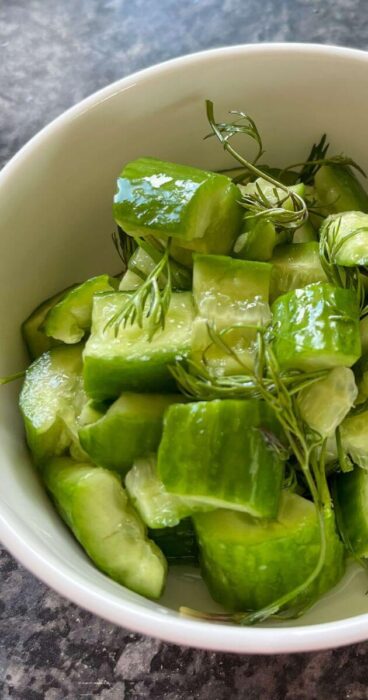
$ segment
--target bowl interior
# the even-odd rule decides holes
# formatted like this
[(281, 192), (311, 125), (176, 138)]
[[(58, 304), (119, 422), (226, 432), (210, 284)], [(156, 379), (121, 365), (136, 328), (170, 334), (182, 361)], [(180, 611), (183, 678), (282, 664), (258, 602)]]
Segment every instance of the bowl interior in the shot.
[[(284, 165), (305, 158), (312, 143), (327, 131), (332, 153), (346, 152), (368, 169), (368, 152), (365, 140), (368, 100), (366, 55), (352, 51), (291, 45), (287, 46), (243, 47), (209, 52), (154, 68), (115, 84), (70, 111), (40, 134), (7, 166), (0, 177), (1, 275), (0, 315), (2, 320), (2, 341), (0, 349), (0, 376), (24, 368), (26, 360), (19, 332), (20, 323), (41, 300), (72, 283), (97, 273), (119, 271), (119, 261), (110, 238), (114, 225), (110, 208), (117, 176), (125, 162), (143, 154), (214, 169), (233, 164), (214, 139), (202, 140), (208, 130), (203, 103), (206, 96), (214, 100), (217, 117), (226, 117), (227, 109), (243, 109), (255, 119), (264, 140), (267, 163)], [(249, 651), (249, 636), (236, 633), (231, 643), (225, 640), (224, 627), (212, 626), (207, 639), (195, 636), (200, 623), (181, 624), (176, 611), (180, 604), (216, 610), (195, 570), (179, 567), (172, 570), (165, 595), (157, 605), (121, 588), (94, 569), (53, 510), (30, 465), (17, 406), (18, 385), (3, 387), (0, 393), (0, 450), (2, 470), (0, 505), (4, 542), (29, 568), (72, 599), (120, 623), (178, 641), (218, 648)], [(351, 567), (341, 584), (292, 626), (331, 622), (368, 612), (365, 574)], [(253, 154), (252, 143), (245, 138), (239, 144), (245, 154)], [(279, 651), (298, 647), (291, 642), (279, 645)], [(298, 648), (311, 648), (314, 644), (305, 642)], [(175, 626), (170, 634), (164, 620)], [(266, 624), (276, 633), (275, 623)], [(268, 650), (262, 645), (251, 650)]]

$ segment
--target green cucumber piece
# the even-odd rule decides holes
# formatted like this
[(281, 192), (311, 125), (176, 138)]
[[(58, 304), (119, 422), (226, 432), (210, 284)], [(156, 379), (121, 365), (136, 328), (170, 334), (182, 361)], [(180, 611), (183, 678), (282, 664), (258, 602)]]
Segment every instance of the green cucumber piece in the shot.
[(164, 557), (158, 547), (147, 538), (145, 527), (129, 503), (128, 498), (117, 476), (110, 471), (90, 465), (78, 464), (67, 458), (57, 458), (44, 465), (43, 476), (47, 487), (60, 513), (84, 549), (97, 567), (115, 581), (140, 594), (153, 599), (159, 598), (165, 584), (167, 565)]
[(254, 366), (254, 360), (257, 347), (257, 338), (258, 326), (233, 326), (223, 331), (221, 336), (222, 342), (225, 342), (231, 353), (227, 352), (218, 345), (214, 343), (210, 335), (207, 319), (197, 315), (193, 323), (192, 334), (191, 359), (199, 363), (204, 362), (214, 376), (225, 376), (237, 374), (243, 374), (248, 371), (252, 371)]
[(182, 497), (190, 502), (245, 511), (260, 517), (273, 517), (277, 514), (283, 478), (284, 466), (278, 454), (270, 445), (272, 441), (271, 435), (281, 436), (280, 426), (273, 413), (262, 401), (215, 400), (208, 402), (202, 402), (170, 406), (165, 415), (163, 435), (158, 451), (157, 472), (167, 491)]
[(326, 218), (321, 227), (320, 232), (321, 237), (325, 234), (331, 250), (331, 261), (339, 266), (352, 267), (359, 265), (367, 266), (368, 260), (368, 214), (358, 211), (349, 211), (344, 213), (332, 215)]
[(40, 463), (53, 456), (63, 454), (73, 445), (78, 449), (78, 418), (87, 399), (83, 388), (82, 369), (82, 346), (60, 346), (52, 349), (42, 355), (28, 368), (20, 396), (19, 403), (25, 426), (27, 441), (36, 463)]
[(291, 290), (303, 288), (309, 284), (316, 282), (327, 282), (327, 278), (320, 261), (318, 242), (305, 242), (307, 243), (290, 244), (277, 247), (270, 261), (272, 265), (272, 269), (270, 289), (270, 297), (272, 301)]
[(361, 355), (361, 344), (359, 330), (359, 310), (357, 296), (352, 290), (334, 287), (326, 283), (313, 283), (304, 288), (294, 290), (277, 298), (272, 307), (274, 327), (274, 338), (273, 347), (280, 366), (284, 369), (293, 369), (306, 371), (331, 368), (335, 366), (352, 366)]
[(293, 236), (293, 244), (297, 244), (306, 243), (314, 241), (317, 241), (317, 233), (311, 222), (308, 219), (301, 227), (296, 230)]
[[(133, 291), (139, 288), (142, 283), (142, 278), (137, 274), (128, 268), (123, 275), (119, 285), (119, 291), (123, 291), (125, 292), (129, 291)], [(153, 269), (153, 264), (152, 267)]]
[(161, 161), (151, 158), (141, 158), (126, 164), (117, 182), (118, 190), (114, 199), (114, 216), (117, 223), (131, 236), (142, 236), (153, 235), (157, 237), (167, 236), (188, 241), (209, 236), (215, 240), (225, 236), (234, 239), (239, 229), (242, 210), (238, 203), (239, 193), (237, 187), (226, 176), (183, 165)]
[[(204, 514), (196, 514), (193, 518), (199, 545), (202, 574), (213, 598), (228, 610), (244, 612), (263, 608), (303, 583), (312, 572), (317, 563), (320, 549), (320, 532), (314, 504), (295, 494), (283, 491), (277, 520), (269, 522), (253, 518), (249, 515), (228, 510), (218, 510)], [(326, 561), (319, 576), (292, 604), (292, 609), (303, 609), (312, 604), (325, 592), (335, 585), (342, 576), (344, 568), (343, 546), (336, 535), (333, 513), (327, 510), (325, 517), (327, 541)]]
[(271, 266), (267, 263), (232, 259), (226, 256), (197, 254), (194, 259), (193, 278), (193, 295), (194, 301), (200, 315), (214, 323), (218, 330), (235, 324), (259, 325), (268, 323), (270, 319), (270, 312), (268, 304)]
[(363, 468), (368, 470), (368, 410), (361, 410), (354, 414), (347, 416), (340, 426), (340, 431), (342, 446), (344, 450), (351, 458), (354, 463)]
[[(277, 187), (263, 178), (257, 178), (255, 181), (251, 182), (244, 186), (239, 186), (241, 193), (245, 195), (256, 195), (261, 196), (259, 193), (261, 192), (263, 196), (267, 198), (272, 206), (276, 206), (280, 200), (284, 200), (285, 196), (285, 191), (279, 187)], [(298, 183), (289, 186), (289, 190), (303, 198), (305, 191), (305, 187), (304, 183)], [(293, 209), (292, 199), (288, 198), (283, 203), (283, 208), (290, 210)]]
[(335, 367), (325, 377), (299, 392), (297, 399), (301, 416), (310, 427), (324, 438), (333, 436), (337, 428), (347, 415), (354, 404), (358, 394), (353, 371), (346, 367)]
[(368, 212), (368, 195), (349, 167), (341, 165), (323, 165), (317, 172), (315, 176), (315, 191), (319, 203), (324, 209), (326, 215), (334, 213), (353, 211), (356, 210), (364, 212)]
[[(271, 271), (271, 266), (267, 263), (232, 259), (224, 256), (204, 255), (197, 254), (194, 259), (193, 278), (193, 298), (199, 314), (193, 326), (191, 358), (196, 361), (201, 361), (204, 356), (208, 366), (214, 374), (238, 374), (253, 368), (255, 343), (257, 335), (257, 327), (267, 325), (271, 317), (268, 301)], [(234, 354), (235, 351), (242, 365), (230, 354), (213, 344), (209, 335), (208, 324), (217, 332), (224, 331), (223, 339)]]
[(64, 296), (68, 292), (76, 286), (74, 285), (48, 298), (36, 307), (23, 323), (21, 327), (22, 335), (28, 350), (31, 360), (35, 360), (45, 352), (61, 343), (52, 338), (47, 337), (44, 330), (43, 325), (45, 319), (48, 313), (56, 303), (60, 301)]
[(173, 292), (166, 317), (165, 328), (157, 332), (150, 341), (145, 320), (141, 329), (137, 323), (125, 325), (121, 323), (117, 333), (114, 325), (108, 325), (127, 297), (123, 292), (103, 294), (94, 298), (91, 334), (86, 344), (84, 354), (84, 377), (86, 392), (92, 399), (101, 400), (118, 397), (123, 391), (149, 392), (175, 390), (175, 383), (167, 366), (189, 356), (191, 344), (191, 331), (194, 314), (192, 295), (188, 292)]
[(117, 288), (118, 284), (117, 280), (106, 275), (101, 275), (89, 279), (85, 282), (73, 288), (57, 303), (48, 312), (44, 322), (44, 330), (47, 336), (54, 338), (68, 344), (78, 343), (84, 336), (91, 326), (92, 306), (94, 295), (98, 293), (111, 291)]
[[(241, 234), (237, 239), (234, 246), (234, 252), (237, 257), (247, 260), (253, 260), (266, 261), (270, 259), (272, 255), (274, 247), (285, 240), (283, 234), (277, 234), (275, 227), (271, 221), (253, 216), (246, 216)], [(243, 186), (238, 186), (243, 195), (254, 195), (259, 197), (263, 196), (267, 198), (271, 205), (276, 206), (280, 200), (284, 201), (285, 193), (281, 188), (276, 187), (263, 178), (259, 178)], [(303, 183), (290, 186), (290, 190), (301, 196), (304, 195), (305, 187)], [(291, 199), (287, 199), (283, 203), (284, 208), (290, 210), (294, 207)]]
[(244, 225), (244, 231), (238, 237), (235, 242), (233, 250), (235, 257), (246, 260), (261, 261), (268, 261), (272, 256), (273, 251), (277, 241), (276, 229), (272, 222), (262, 219), (247, 219)]
[(156, 452), (162, 435), (163, 416), (167, 407), (173, 403), (186, 401), (182, 395), (165, 395), (125, 393), (110, 406), (106, 413), (93, 422), (80, 428), (79, 433), (79, 440), (84, 450), (97, 465), (117, 471), (122, 474), (126, 473), (137, 458), (144, 457)]
[(152, 529), (175, 526), (183, 519), (195, 512), (211, 510), (211, 506), (204, 506), (188, 501), (184, 498), (168, 492), (157, 474), (155, 462), (153, 458), (144, 460), (137, 460), (125, 479), (125, 485), (131, 501), (146, 525)]
[(337, 516), (337, 522), (339, 526), (342, 538), (348, 547), (357, 557), (368, 557), (368, 472), (356, 466), (353, 470), (348, 473), (341, 473), (336, 475), (334, 481), (335, 488), (334, 493), (334, 497)]
[(197, 540), (192, 520), (188, 517), (183, 520), (175, 526), (149, 530), (149, 536), (158, 546), (170, 564), (198, 564), (198, 547)]
[[(137, 289), (153, 269), (163, 254), (151, 246), (155, 254), (153, 258), (142, 246), (138, 246), (129, 260), (128, 264), (128, 268), (123, 276), (119, 286), (119, 290), (126, 291)], [(172, 283), (173, 288), (179, 290), (191, 290), (192, 284), (192, 276), (191, 271), (171, 258), (170, 261), (170, 267)]]

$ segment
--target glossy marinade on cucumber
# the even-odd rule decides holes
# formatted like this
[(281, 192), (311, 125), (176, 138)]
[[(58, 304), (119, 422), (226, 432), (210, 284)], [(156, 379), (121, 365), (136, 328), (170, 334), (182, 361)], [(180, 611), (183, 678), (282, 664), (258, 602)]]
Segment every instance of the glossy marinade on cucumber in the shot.
[(264, 162), (265, 147), (255, 122), (243, 112), (217, 120), (212, 102), (205, 102), (209, 134), (234, 160), (234, 168), (215, 173), (197, 163), (181, 164), (144, 156), (122, 163), (113, 204), (119, 270), (104, 270), (47, 298), (25, 319), (21, 330), (32, 362), (26, 372), (19, 402), (33, 463), (60, 515), (97, 569), (120, 585), (155, 600), (163, 594), (169, 566), (197, 566), (214, 600), (224, 608), (222, 613), (183, 608), (182, 613), (196, 618), (248, 625), (272, 618), (297, 617), (342, 578), (347, 556), (364, 564), (368, 551), (368, 201), (362, 168), (350, 157), (329, 152), (325, 134), (304, 158), (291, 164)]

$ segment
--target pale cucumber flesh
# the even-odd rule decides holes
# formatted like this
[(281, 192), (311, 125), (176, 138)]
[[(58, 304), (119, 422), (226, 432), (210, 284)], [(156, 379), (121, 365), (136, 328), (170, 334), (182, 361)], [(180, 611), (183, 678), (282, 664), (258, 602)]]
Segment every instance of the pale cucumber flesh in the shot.
[(83, 387), (82, 372), (82, 348), (79, 344), (75, 346), (59, 346), (42, 355), (27, 370), (19, 401), (20, 409), (24, 420), (28, 444), (34, 458), (37, 463), (41, 462), (53, 456), (62, 454), (68, 451), (73, 444), (78, 448), (78, 418), (87, 400)]

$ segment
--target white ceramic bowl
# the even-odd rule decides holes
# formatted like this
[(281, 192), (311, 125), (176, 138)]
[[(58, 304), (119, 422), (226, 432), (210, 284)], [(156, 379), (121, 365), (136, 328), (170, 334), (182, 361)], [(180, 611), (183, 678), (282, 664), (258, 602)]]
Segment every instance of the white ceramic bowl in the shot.
[[(110, 238), (114, 226), (110, 209), (116, 178), (124, 162), (143, 154), (214, 169), (229, 163), (215, 139), (202, 141), (208, 130), (204, 108), (204, 98), (214, 99), (218, 116), (233, 108), (244, 109), (254, 117), (264, 137), (268, 163), (281, 164), (302, 160), (311, 144), (326, 130), (334, 153), (344, 150), (367, 169), (366, 118), (368, 111), (368, 53), (347, 49), (309, 45), (277, 44), (218, 49), (173, 60), (118, 81), (72, 108), (37, 135), (6, 166), (0, 176), (0, 285), (0, 313), (1, 323), (0, 376), (23, 368), (26, 360), (19, 332), (20, 323), (38, 302), (73, 282), (103, 271), (117, 272), (119, 265)], [(1, 459), (0, 530), (2, 541), (14, 555), (39, 578), (71, 600), (93, 612), (127, 628), (174, 642), (223, 651), (264, 653), (302, 651), (342, 645), (368, 638), (368, 614), (367, 581), (364, 573), (351, 568), (342, 583), (297, 622), (280, 625), (272, 623), (256, 628), (242, 628), (182, 619), (176, 611), (179, 604), (211, 609), (215, 608), (194, 571), (177, 569), (171, 573), (164, 599), (157, 605), (115, 584), (93, 567), (53, 510), (31, 466), (24, 444), (22, 425), (17, 408), (18, 386), (4, 386), (0, 392), (0, 455)]]

